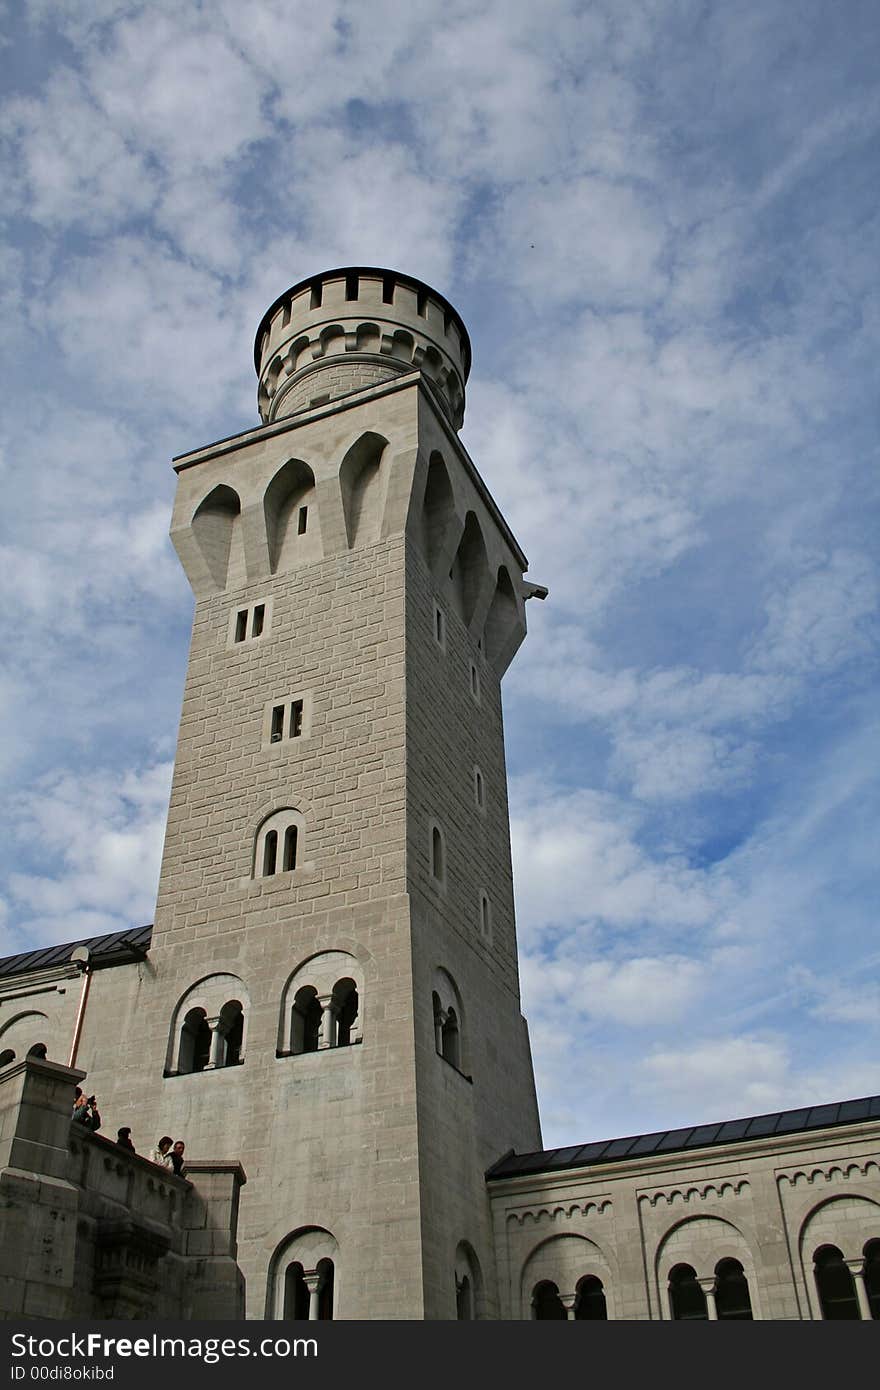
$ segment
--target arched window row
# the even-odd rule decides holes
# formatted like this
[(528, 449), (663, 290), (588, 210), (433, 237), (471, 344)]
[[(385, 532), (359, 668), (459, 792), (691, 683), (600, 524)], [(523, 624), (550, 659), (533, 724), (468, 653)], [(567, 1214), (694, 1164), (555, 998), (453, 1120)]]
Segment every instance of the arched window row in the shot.
[(607, 1320), (608, 1316), (605, 1292), (602, 1280), (594, 1275), (586, 1274), (579, 1279), (573, 1292), (561, 1293), (558, 1284), (550, 1280), (541, 1280), (534, 1287), (531, 1300), (532, 1315), (535, 1320)]
[(468, 1056), (466, 1047), (462, 1001), (457, 986), (450, 975), (443, 969), (435, 970), (431, 1000), (435, 1051), (468, 1080), (466, 1073)]
[[(358, 961), (346, 951), (328, 951), (312, 958), (293, 973), (282, 994), (276, 1057), (350, 1046), (362, 1040), (362, 969)], [(250, 1002), (246, 984), (234, 975), (220, 974), (204, 979), (186, 992), (176, 1008), (172, 1023), (165, 1076), (188, 1075), (244, 1063)]]
[(813, 1267), (821, 1312), (823, 1320), (880, 1320), (880, 1240), (873, 1239), (864, 1246), (861, 1258), (846, 1259), (836, 1246), (826, 1245), (816, 1250), (813, 1257)]

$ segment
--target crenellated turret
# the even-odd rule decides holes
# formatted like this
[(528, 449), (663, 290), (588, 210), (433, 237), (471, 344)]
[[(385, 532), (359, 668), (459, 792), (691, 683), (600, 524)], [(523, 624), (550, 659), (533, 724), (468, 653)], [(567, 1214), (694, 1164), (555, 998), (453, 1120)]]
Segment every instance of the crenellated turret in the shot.
[(349, 395), (413, 371), (419, 371), (432, 383), (442, 408), (457, 431), (463, 424), (465, 389), (471, 358), (469, 337), (460, 316), (442, 296), (417, 279), (381, 268), (347, 267), (328, 271), (294, 285), (270, 307), (260, 324), (255, 341), (255, 365), (259, 379), (258, 406), (262, 420), (267, 423)]

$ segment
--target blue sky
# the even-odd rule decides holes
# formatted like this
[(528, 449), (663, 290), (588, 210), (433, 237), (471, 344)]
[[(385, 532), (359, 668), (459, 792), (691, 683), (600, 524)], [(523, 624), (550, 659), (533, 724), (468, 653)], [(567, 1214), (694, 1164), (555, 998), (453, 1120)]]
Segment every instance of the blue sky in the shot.
[(264, 309), (291, 283), (332, 264), (386, 264), (427, 280), (455, 303), (470, 329), (475, 354), (463, 437), (552, 598), (529, 605), (530, 635), (504, 683), (524, 1001), (532, 1032), (546, 1143), (562, 1143), (872, 1092), (880, 1088), (877, 905), (877, 477), (879, 8), (873, 3), (665, 0), (303, 3), (94, 0), (82, 5), (0, 4), (2, 209), (3, 505), (0, 703), (4, 784), (0, 953), (151, 920), (191, 616), (191, 595), (166, 537), (174, 484), (170, 456), (256, 424), (252, 337)]

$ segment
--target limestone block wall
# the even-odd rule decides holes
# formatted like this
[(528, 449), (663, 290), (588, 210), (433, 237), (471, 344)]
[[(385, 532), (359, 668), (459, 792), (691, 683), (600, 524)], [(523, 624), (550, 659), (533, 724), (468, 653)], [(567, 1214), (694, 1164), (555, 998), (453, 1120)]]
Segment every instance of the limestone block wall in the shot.
[[(541, 1146), (537, 1106), (526, 1028), (520, 1007), (499, 670), (525, 634), (521, 600), (512, 604), (506, 640), (493, 650), (485, 629), (502, 569), (520, 590), (524, 559), (484, 499), (462, 452), (426, 399), (420, 429), (421, 450), (408, 529), (407, 576), (407, 872), (412, 904), (417, 1067), (427, 1316), (450, 1318), (456, 1316), (456, 1250), (466, 1246), (478, 1317), (498, 1316), (495, 1270), (484, 1171), (508, 1149)], [(437, 1052), (433, 998), (435, 994), (457, 1014), (461, 1053), (458, 1070)], [(443, 864), (439, 879), (433, 862), (435, 829), (441, 833)]]
[(708, 1293), (720, 1260), (737, 1259), (746, 1274), (753, 1315), (757, 1319), (791, 1320), (822, 1317), (812, 1263), (815, 1252), (827, 1243), (838, 1247), (857, 1273), (863, 1266), (865, 1245), (880, 1237), (880, 1125), (874, 1122), (726, 1146), (699, 1153), (601, 1165), (565, 1172), (489, 1182), (501, 1294), (501, 1317), (513, 1319), (531, 1318), (533, 1291), (542, 1280), (552, 1281), (565, 1301), (573, 1301), (578, 1281), (589, 1275), (601, 1279), (610, 1319), (670, 1319), (669, 1274), (678, 1263), (690, 1264)]

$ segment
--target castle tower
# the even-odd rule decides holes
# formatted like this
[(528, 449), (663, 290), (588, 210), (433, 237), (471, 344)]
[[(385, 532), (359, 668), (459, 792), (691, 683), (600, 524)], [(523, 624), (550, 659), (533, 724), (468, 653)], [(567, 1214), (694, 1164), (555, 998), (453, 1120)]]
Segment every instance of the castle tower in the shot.
[(238, 1259), (247, 1279), (248, 1317), (430, 1318), (498, 1315), (485, 1170), (508, 1150), (540, 1148), (534, 1081), (519, 995), (499, 680), (525, 634), (526, 560), (458, 438), (471, 353), (467, 333), (455, 309), (425, 284), (388, 271), (350, 267), (295, 285), (270, 308), (256, 334), (261, 426), (179, 457), (172, 537), (197, 597), (150, 963), (131, 999), (125, 1032), (110, 1058), (84, 1036), (82, 1064), (120, 1124), (153, 1115), (156, 1133), (183, 1134), (191, 1155), (241, 1161), (248, 1178), (241, 1195)]

